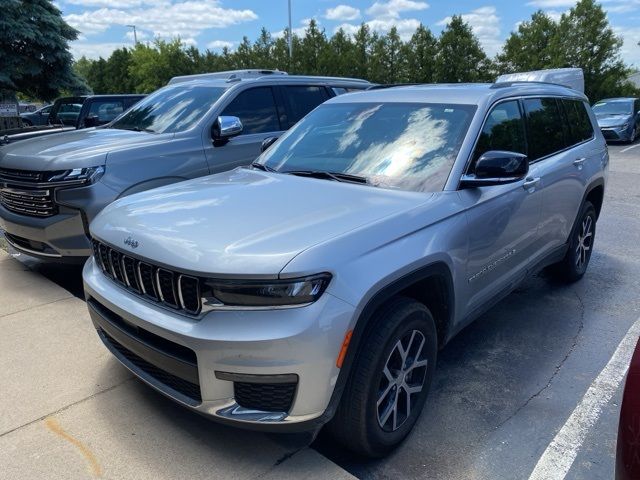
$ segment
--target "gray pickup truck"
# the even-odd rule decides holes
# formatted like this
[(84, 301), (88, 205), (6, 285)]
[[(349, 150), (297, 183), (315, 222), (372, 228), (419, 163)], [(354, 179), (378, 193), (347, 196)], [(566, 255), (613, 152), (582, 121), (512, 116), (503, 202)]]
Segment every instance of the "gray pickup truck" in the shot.
[(364, 80), (287, 75), (283, 72), (251, 70), (199, 75), (175, 78), (165, 87), (153, 93), (105, 126), (56, 134), (13, 143), (0, 147), (0, 228), (4, 229), (7, 242), (18, 250), (42, 259), (58, 261), (84, 261), (90, 254), (89, 223), (105, 206), (120, 197), (145, 190), (246, 165), (258, 156), (263, 139), (280, 135), (315, 107), (337, 94), (368, 88), (370, 84)]

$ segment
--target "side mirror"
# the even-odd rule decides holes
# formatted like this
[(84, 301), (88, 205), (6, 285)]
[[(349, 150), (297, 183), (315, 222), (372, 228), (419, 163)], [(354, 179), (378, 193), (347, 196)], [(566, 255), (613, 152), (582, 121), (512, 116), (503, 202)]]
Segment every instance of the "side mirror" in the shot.
[(527, 175), (529, 167), (527, 156), (520, 153), (505, 151), (487, 151), (477, 160), (473, 174), (468, 174), (463, 176), (460, 184), (461, 188), (473, 188), (483, 186), (492, 186), (513, 183), (523, 179)]
[(273, 145), (278, 138), (279, 137), (267, 137), (262, 141), (261, 146), (261, 150), (260, 148), (261, 153), (265, 151)]
[(96, 115), (89, 115), (85, 118), (84, 122), (84, 126), (88, 128), (93, 127), (95, 127), (99, 125), (99, 117)]
[(239, 118), (234, 116), (219, 116), (214, 123), (212, 129), (212, 138), (215, 140), (227, 140), (242, 133), (243, 129), (243, 126)]

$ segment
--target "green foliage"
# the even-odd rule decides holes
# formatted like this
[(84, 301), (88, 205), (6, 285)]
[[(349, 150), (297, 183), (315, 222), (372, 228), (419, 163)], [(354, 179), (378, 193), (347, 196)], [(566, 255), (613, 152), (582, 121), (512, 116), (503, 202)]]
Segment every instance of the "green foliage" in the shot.
[(85, 93), (87, 86), (74, 70), (72, 57), (68, 48), (68, 42), (77, 39), (78, 32), (67, 24), (61, 17), (61, 13), (50, 0), (3, 0), (0, 15), (0, 57), (2, 64), (0, 71), (0, 89), (23, 93), (31, 97), (50, 100), (56, 97), (62, 90), (74, 93)]
[(436, 81), (441, 82), (475, 82), (489, 80), (490, 62), (481, 47), (477, 38), (473, 33), (470, 26), (464, 22), (461, 16), (453, 16), (450, 22), (442, 33), (438, 42), (438, 51), (435, 64), (436, 70)]
[(302, 36), (292, 35), (293, 61), (289, 58), (288, 40), (289, 30), (275, 38), (264, 28), (253, 43), (246, 36), (233, 52), (224, 47), (221, 52), (201, 51), (192, 46), (187, 46), (178, 39), (167, 41), (160, 40), (114, 51), (108, 59), (89, 60), (81, 57), (75, 64), (75, 71), (89, 82), (95, 93), (150, 92), (166, 84), (172, 76), (237, 69), (258, 68), (278, 69), (297, 74), (345, 76), (365, 79), (380, 83), (415, 83), (492, 81), (500, 73), (572, 66), (582, 67), (585, 72), (586, 92), (594, 99), (633, 92), (624, 82), (628, 72), (619, 55), (621, 42), (614, 34), (601, 7), (592, 0), (582, 0), (557, 22), (541, 11), (534, 13), (529, 21), (522, 22), (506, 41), (502, 51), (493, 62), (488, 58), (471, 28), (460, 16), (454, 16), (439, 37), (421, 24), (407, 41), (402, 40), (396, 27), (385, 34), (373, 33), (364, 22), (352, 36), (340, 29), (331, 37), (312, 19)]
[(583, 69), (585, 80), (585, 93), (593, 101), (607, 97), (639, 94), (626, 80), (630, 73), (620, 56), (622, 41), (612, 30), (602, 6), (593, 0), (580, 0), (569, 12), (562, 15), (559, 22), (555, 22), (541, 11), (534, 13), (530, 21), (522, 23), (514, 33), (508, 38), (498, 59), (501, 71), (508, 72), (533, 70), (547, 68), (578, 67)]

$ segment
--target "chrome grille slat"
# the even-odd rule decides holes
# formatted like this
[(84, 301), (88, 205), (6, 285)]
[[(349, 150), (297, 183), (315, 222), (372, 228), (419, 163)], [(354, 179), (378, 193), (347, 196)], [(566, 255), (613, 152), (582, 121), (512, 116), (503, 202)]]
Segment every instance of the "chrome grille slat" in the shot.
[(97, 264), (104, 273), (119, 284), (132, 292), (156, 303), (161, 304), (175, 310), (180, 310), (190, 315), (197, 315), (201, 312), (200, 278), (179, 273), (141, 261), (93, 239), (93, 251)]
[(21, 171), (17, 170), (0, 169), (0, 204), (9, 211), (20, 214), (39, 217), (47, 217), (55, 215), (58, 211), (54, 199), (54, 194), (52, 189), (48, 188), (41, 183), (44, 178), (44, 172)]

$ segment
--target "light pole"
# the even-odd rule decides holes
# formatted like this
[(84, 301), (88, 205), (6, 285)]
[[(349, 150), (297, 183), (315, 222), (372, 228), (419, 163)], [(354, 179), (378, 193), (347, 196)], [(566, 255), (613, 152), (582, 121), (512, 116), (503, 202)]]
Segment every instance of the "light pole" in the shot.
[(290, 63), (292, 59), (293, 50), (292, 47), (292, 34), (293, 36), (292, 27), (292, 23), (291, 4), (291, 0), (288, 0), (288, 26), (289, 30), (288, 35), (288, 43), (289, 51)]
[(134, 43), (136, 46), (138, 42), (137, 39), (137, 35), (136, 26), (134, 25), (128, 25), (126, 26), (133, 29), (134, 39)]

